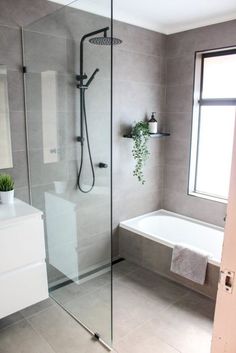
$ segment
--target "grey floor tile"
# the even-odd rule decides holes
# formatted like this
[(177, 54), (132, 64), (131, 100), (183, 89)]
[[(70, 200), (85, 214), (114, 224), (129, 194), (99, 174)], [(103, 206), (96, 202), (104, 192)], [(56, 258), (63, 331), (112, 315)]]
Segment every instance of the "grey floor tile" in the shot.
[(26, 308), (20, 311), (20, 313), (23, 317), (27, 318), (39, 313), (40, 312), (47, 309), (53, 305), (55, 305), (55, 302), (50, 298), (47, 299), (36, 304)]
[(210, 353), (210, 347), (211, 343), (213, 322), (212, 318), (214, 313), (214, 306), (211, 300), (201, 296), (192, 292), (187, 295), (185, 299), (171, 306), (164, 312), (160, 313), (159, 317), (151, 321), (149, 325), (150, 330), (153, 330), (157, 336), (183, 353)]
[(89, 333), (58, 306), (53, 306), (48, 309), (43, 311), (37, 315), (30, 317), (32, 318), (27, 319), (35, 330), (49, 343), (56, 353), (78, 353), (76, 352), (85, 353), (96, 352), (95, 348), (96, 349), (101, 351), (102, 350), (96, 346), (100, 344), (94, 341)]
[(1, 319), (0, 320), (0, 330), (7, 327), (12, 325), (24, 319), (23, 315), (19, 312), (17, 312), (13, 314), (8, 316)]
[[(136, 266), (135, 270), (114, 280), (114, 345), (119, 353), (133, 352), (159, 352), (154, 349), (156, 339), (164, 342), (159, 345), (160, 352), (178, 352), (185, 353), (194, 352), (199, 346), (198, 341), (201, 340), (200, 348), (202, 353), (210, 353), (210, 345), (212, 333), (212, 326), (214, 311), (214, 302), (205, 297), (149, 271)], [(130, 345), (130, 342), (136, 341), (138, 336), (139, 344)], [(139, 339), (141, 334), (142, 340)], [(144, 329), (145, 334), (142, 333)]]
[(113, 274), (114, 278), (117, 278), (121, 276), (125, 275), (134, 271), (137, 271), (137, 265), (130, 263), (132, 262), (126, 261), (121, 261), (113, 266)]
[(98, 332), (103, 340), (109, 343), (111, 340), (111, 296), (110, 291), (103, 290), (102, 293), (100, 290), (86, 295), (79, 297), (68, 303), (66, 303), (65, 308), (75, 315), (79, 320), (87, 325), (94, 332)]
[(75, 282), (68, 285), (60, 288), (52, 292), (51, 293), (52, 298), (54, 298), (62, 304), (66, 303), (78, 298), (80, 296), (82, 296), (86, 294), (91, 293), (104, 286), (107, 285), (111, 284), (111, 276), (110, 272), (108, 272), (90, 280), (86, 282), (79, 284), (75, 283)]
[(27, 353), (55, 353), (48, 343), (39, 335), (34, 331), (32, 327), (28, 324), (26, 320), (23, 320), (18, 323), (7, 328), (0, 330), (0, 353), (14, 353), (18, 352)]
[(148, 324), (144, 324), (136, 330), (127, 336), (116, 345), (115, 348), (118, 353), (181, 353), (170, 345), (161, 340), (159, 337), (158, 338), (152, 330), (150, 333), (150, 329)]
[(168, 300), (169, 303), (174, 302), (178, 300), (189, 292), (189, 290), (182, 286), (159, 275), (153, 272), (137, 266), (137, 270), (130, 273), (120, 279), (123, 283), (133, 289), (140, 291), (144, 294), (148, 296), (149, 299), (159, 299), (163, 298), (163, 300)]
[(175, 306), (177, 310), (181, 311), (187, 315), (191, 316), (200, 326), (209, 327), (211, 331), (214, 318), (215, 308), (215, 301), (202, 295), (192, 291), (189, 291), (187, 295), (180, 300)]
[(125, 282), (125, 285), (120, 279), (114, 283), (113, 305), (114, 305), (113, 311), (114, 313), (114, 338), (115, 342), (118, 341), (141, 325), (149, 320), (154, 319), (159, 316), (160, 313), (168, 308), (173, 302), (173, 298), (169, 299), (168, 295), (159, 295), (158, 291), (155, 292), (155, 296), (152, 291), (152, 297), (147, 294), (153, 289), (149, 290), (141, 287), (133, 287)]

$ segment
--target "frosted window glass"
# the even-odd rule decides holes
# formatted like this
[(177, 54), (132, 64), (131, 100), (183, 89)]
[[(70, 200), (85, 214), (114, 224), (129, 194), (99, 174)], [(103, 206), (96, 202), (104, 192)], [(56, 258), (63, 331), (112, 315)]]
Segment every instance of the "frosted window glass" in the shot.
[(235, 107), (231, 106), (205, 106), (201, 108), (201, 116), (199, 136), (199, 142), (197, 168), (196, 179), (196, 192), (210, 195), (222, 198), (227, 199), (229, 186), (233, 143), (235, 115)]
[(204, 67), (203, 88), (202, 97), (206, 99), (207, 98), (236, 98), (236, 54), (230, 54), (232, 55), (227, 55), (211, 57), (204, 59)]

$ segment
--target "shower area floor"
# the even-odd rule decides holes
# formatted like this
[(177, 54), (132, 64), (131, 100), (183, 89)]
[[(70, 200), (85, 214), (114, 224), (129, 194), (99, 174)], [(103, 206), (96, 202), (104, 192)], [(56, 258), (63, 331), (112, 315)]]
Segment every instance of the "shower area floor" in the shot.
[[(114, 351), (120, 353), (210, 353), (214, 308), (214, 302), (207, 298), (159, 276), (149, 271), (123, 260), (114, 266), (113, 291)], [(51, 299), (26, 309), (7, 318), (0, 320), (0, 353), (13, 353), (17, 352), (38, 353), (102, 353), (107, 351), (102, 345), (92, 339), (90, 334), (53, 301)], [(80, 285), (72, 284), (53, 291), (53, 296), (68, 309), (78, 310), (81, 321), (86, 314), (86, 321), (97, 319), (99, 322), (101, 335), (107, 330), (107, 317), (109, 310), (104, 310), (104, 303), (108, 300), (106, 287), (110, 285), (108, 274), (104, 274)], [(85, 301), (91, 302), (89, 311)]]

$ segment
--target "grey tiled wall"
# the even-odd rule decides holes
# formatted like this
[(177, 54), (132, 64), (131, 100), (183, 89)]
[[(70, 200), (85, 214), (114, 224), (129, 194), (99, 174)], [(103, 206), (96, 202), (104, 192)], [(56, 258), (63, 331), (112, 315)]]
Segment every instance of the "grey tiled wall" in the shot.
[(192, 104), (194, 69), (194, 55), (196, 51), (232, 46), (236, 45), (236, 20), (209, 26), (167, 36), (166, 41), (167, 87), (166, 124), (171, 133), (171, 136), (166, 143), (165, 156), (165, 166), (164, 191), (163, 208), (221, 226), (225, 225), (223, 220), (226, 210), (226, 205), (221, 203), (211, 201), (187, 195), (188, 181), (189, 158), (191, 137)]
[(132, 140), (123, 138), (122, 135), (128, 132), (132, 124), (150, 116), (152, 111), (156, 111), (159, 122), (159, 129), (163, 129), (163, 114), (165, 107), (165, 102), (166, 90), (165, 83), (166, 79), (165, 58), (165, 35), (157, 33), (133, 26), (119, 22), (114, 22), (114, 35), (123, 40), (123, 44), (114, 48), (114, 98), (113, 115), (114, 119), (113, 132), (114, 154), (113, 166), (114, 190), (114, 209), (113, 213), (114, 231), (115, 231), (119, 221), (140, 215), (144, 213), (153, 211), (161, 207), (163, 195), (164, 148), (166, 140), (157, 139), (150, 139), (149, 144), (150, 156), (146, 163), (145, 171), (146, 185), (141, 185), (132, 174), (134, 163), (132, 155)]
[[(118, 238), (116, 234), (118, 223), (122, 220), (155, 210), (161, 207), (217, 224), (222, 225), (226, 206), (219, 203), (187, 196), (187, 184), (192, 111), (192, 94), (194, 51), (236, 45), (236, 21), (229, 22), (167, 36), (127, 24), (115, 21), (114, 26), (115, 35), (123, 40), (122, 45), (114, 47), (114, 95), (113, 118), (113, 179), (114, 185), (113, 206), (114, 250), (118, 255)], [(46, 69), (50, 67), (63, 72), (70, 72), (70, 68), (78, 61), (78, 46), (72, 41), (66, 39), (72, 32), (78, 40), (82, 33), (99, 27), (101, 23), (99, 16), (83, 17), (78, 21), (78, 12), (73, 9), (68, 9), (66, 16), (62, 15), (62, 22), (66, 20), (69, 27), (58, 26), (59, 22), (49, 23), (46, 18), (42, 27), (33, 26), (35, 33), (27, 41), (34, 46), (39, 31), (44, 31), (39, 35), (44, 52), (33, 50), (27, 56), (34, 65), (32, 74), (28, 82), (30, 88), (28, 94), (34, 93), (28, 101), (32, 102), (32, 106), (28, 106), (33, 179), (33, 197), (41, 207), (43, 191), (49, 190), (56, 174), (60, 179), (63, 166), (54, 170), (52, 165), (41, 174), (37, 172), (41, 141), (40, 125), (38, 116), (40, 109), (37, 91), (39, 82), (38, 73), (42, 68), (41, 64), (47, 62)], [(21, 68), (22, 63), (19, 25), (25, 25), (40, 17), (57, 9), (59, 5), (42, 0), (26, 1), (28, 0), (8, 1), (2, 0), (0, 4), (0, 64), (7, 64), (10, 101), (10, 112), (14, 169), (8, 170), (16, 179), (16, 195), (23, 200), (28, 200), (28, 191), (23, 102), (23, 86)], [(92, 48), (86, 47), (86, 63), (92, 68), (97, 65), (98, 58), (102, 74), (91, 89), (91, 96), (87, 96), (94, 146), (101, 146), (99, 157), (106, 161), (109, 157), (109, 134), (101, 136), (97, 127), (97, 121), (104, 126), (109, 123), (108, 108), (101, 109), (108, 100), (107, 91), (109, 62), (107, 53), (97, 47), (97, 56), (92, 55)], [(145, 168), (146, 184), (141, 186), (132, 175), (134, 164), (132, 156), (132, 140), (121, 138), (134, 122), (149, 116), (152, 111), (157, 111), (160, 130), (170, 130), (171, 137), (164, 139), (150, 139), (149, 146), (151, 154)], [(61, 120), (66, 129), (61, 132), (67, 134), (68, 142), (73, 140), (75, 114), (61, 107)], [(70, 165), (68, 172), (75, 176), (75, 157), (72, 152), (69, 156)], [(98, 179), (102, 186), (108, 179), (97, 169)], [(75, 60), (66, 54), (74, 52)], [(51, 38), (48, 33), (53, 37), (53, 46), (49, 45)], [(37, 60), (39, 55), (46, 60)], [(98, 99), (94, 100), (94, 91)], [(68, 105), (73, 105), (73, 99)]]

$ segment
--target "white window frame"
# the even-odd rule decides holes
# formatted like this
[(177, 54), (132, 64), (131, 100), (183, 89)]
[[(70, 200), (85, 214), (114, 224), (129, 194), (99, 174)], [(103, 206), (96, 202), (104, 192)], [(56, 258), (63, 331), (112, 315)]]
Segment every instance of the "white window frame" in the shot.
[(201, 193), (196, 190), (197, 169), (198, 155), (198, 151), (200, 126), (200, 107), (203, 106), (217, 105), (236, 106), (236, 98), (232, 99), (223, 98), (219, 99), (203, 99), (202, 96), (203, 80), (204, 58), (225, 55), (236, 54), (236, 48), (224, 48), (224, 49), (196, 52), (195, 55), (194, 85), (193, 98), (193, 107), (192, 126), (191, 141), (190, 164), (189, 172), (188, 191), (189, 195), (223, 203), (227, 203), (228, 199), (216, 197), (212, 195)]

